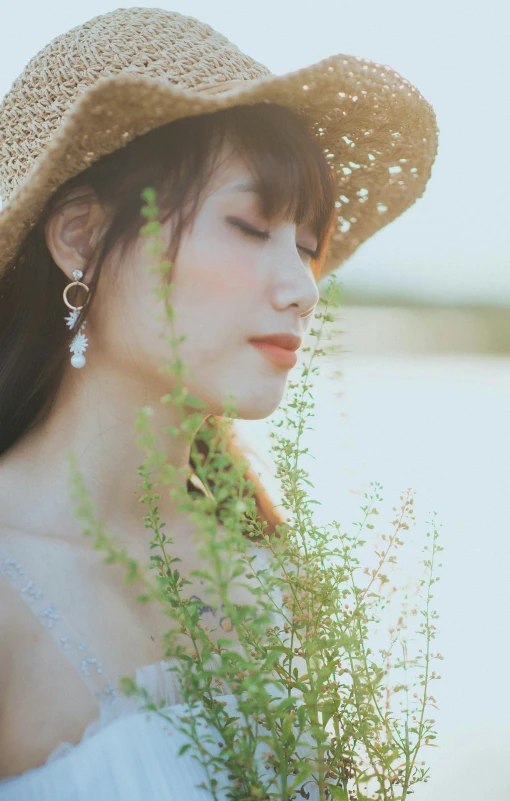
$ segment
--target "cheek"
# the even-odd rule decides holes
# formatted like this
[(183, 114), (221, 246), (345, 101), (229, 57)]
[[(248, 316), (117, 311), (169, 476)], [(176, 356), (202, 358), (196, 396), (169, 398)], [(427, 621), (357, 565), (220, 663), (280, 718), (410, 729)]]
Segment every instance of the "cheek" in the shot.
[(258, 282), (254, 272), (247, 269), (226, 270), (221, 269), (214, 273), (209, 272), (202, 275), (202, 286), (204, 298), (206, 302), (222, 305), (229, 304), (231, 314), (233, 310), (231, 304), (235, 303), (242, 307), (251, 304), (257, 290)]
[(260, 280), (255, 260), (240, 249), (229, 248), (219, 248), (215, 253), (200, 249), (195, 251), (192, 263), (188, 262), (186, 271), (193, 286), (193, 291), (200, 296), (202, 301), (199, 305), (203, 308), (203, 303), (211, 306), (211, 310), (228, 305), (229, 314), (235, 313), (231, 303), (237, 303), (240, 307), (250, 304), (257, 290)]

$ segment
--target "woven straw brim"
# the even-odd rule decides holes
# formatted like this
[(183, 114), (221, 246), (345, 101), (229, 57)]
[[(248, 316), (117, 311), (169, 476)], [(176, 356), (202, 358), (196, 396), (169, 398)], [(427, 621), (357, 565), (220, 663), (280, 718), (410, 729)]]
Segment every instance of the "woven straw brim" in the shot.
[(180, 88), (161, 78), (126, 71), (99, 79), (78, 96), (21, 182), (14, 187), (0, 214), (0, 275), (36, 222), (50, 196), (65, 181), (81, 172), (101, 157), (123, 146), (136, 137), (179, 118), (212, 112), (241, 104), (252, 104), (265, 101), (289, 107), (303, 117), (313, 135), (319, 138), (336, 176), (338, 214), (323, 268), (323, 277), (337, 268), (366, 240), (409, 208), (424, 192), (436, 154), (438, 133), (434, 111), (417, 89), (390, 68), (359, 57), (338, 54), (305, 68), (279, 76), (270, 74), (256, 79), (229, 81), (202, 91)]

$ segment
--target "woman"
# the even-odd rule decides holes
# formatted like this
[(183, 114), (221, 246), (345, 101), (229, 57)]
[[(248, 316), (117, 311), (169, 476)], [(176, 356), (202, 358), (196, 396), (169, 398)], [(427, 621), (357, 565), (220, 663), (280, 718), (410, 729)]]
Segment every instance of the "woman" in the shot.
[[(167, 330), (155, 305), (145, 238), (140, 237), (142, 189), (156, 187), (172, 274), (176, 334), (185, 336), (179, 355), (191, 370), (185, 385), (206, 404), (205, 424), (221, 414), (228, 394), (234, 392), (240, 419), (262, 419), (272, 414), (282, 400), (290, 366), (251, 340), (277, 334), (294, 335), (296, 348), (308, 330), (319, 296), (317, 281), (342, 263), (362, 242), (409, 207), (424, 191), (437, 148), (434, 112), (417, 90), (389, 68), (342, 54), (287, 76), (274, 76), (206, 24), (165, 10), (130, 8), (100, 16), (58, 37), (31, 60), (0, 107), (2, 207), (0, 230), (0, 632), (0, 799), (117, 798), (203, 798), (200, 766), (188, 755), (176, 756), (182, 739), (136, 709), (111, 678), (130, 675), (171, 706), (179, 701), (159, 636), (170, 624), (162, 610), (138, 604), (134, 587), (126, 587), (121, 566), (108, 564), (84, 539), (68, 500), (67, 450), (75, 452), (97, 512), (109, 533), (136, 558), (148, 564), (149, 546), (141, 524), (138, 469), (142, 452), (134, 446), (133, 415), (140, 405), (154, 408), (153, 429), (179, 421), (159, 400), (172, 387), (172, 377), (157, 370), (169, 357), (162, 339)], [(184, 575), (202, 565), (193, 544), (194, 524), (163, 495), (158, 512), (169, 524)], [(281, 520), (247, 463), (247, 474), (256, 482), (259, 515), (274, 527)], [(168, 446), (168, 461), (178, 469), (190, 464), (190, 446), (173, 439)], [(203, 608), (204, 623), (218, 621), (217, 610)], [(244, 457), (231, 441), (231, 453)]]

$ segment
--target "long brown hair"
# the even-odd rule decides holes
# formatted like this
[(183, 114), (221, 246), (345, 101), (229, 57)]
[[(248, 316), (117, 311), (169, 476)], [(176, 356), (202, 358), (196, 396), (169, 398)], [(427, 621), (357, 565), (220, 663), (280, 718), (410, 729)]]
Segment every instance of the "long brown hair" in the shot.
[[(312, 223), (319, 242), (319, 256), (311, 265), (317, 281), (332, 228), (335, 211), (334, 174), (318, 141), (292, 109), (269, 103), (258, 103), (176, 120), (138, 137), (125, 146), (105, 156), (56, 190), (0, 279), (0, 459), (24, 434), (46, 418), (58, 393), (69, 356), (69, 345), (91, 307), (103, 263), (117, 244), (123, 253), (138, 237), (141, 226), (147, 222), (141, 214), (143, 188), (156, 188), (161, 224), (172, 217), (175, 221), (169, 259), (174, 260), (184, 233), (192, 225), (213, 173), (216, 159), (226, 138), (250, 165), (267, 219), (279, 213), (299, 224)], [(45, 241), (45, 222), (64, 204), (78, 202), (92, 192), (103, 207), (114, 210), (108, 225), (83, 272), (93, 264), (89, 296), (72, 331), (66, 326), (62, 295), (68, 280), (53, 260)], [(282, 521), (260, 481), (247, 463), (245, 475), (256, 485), (256, 502), (260, 518), (269, 523), (269, 534)], [(243, 456), (233, 438), (227, 448), (237, 459)], [(203, 425), (215, 425), (210, 417)], [(200, 446), (200, 430), (195, 441)], [(70, 299), (76, 306), (83, 302)]]

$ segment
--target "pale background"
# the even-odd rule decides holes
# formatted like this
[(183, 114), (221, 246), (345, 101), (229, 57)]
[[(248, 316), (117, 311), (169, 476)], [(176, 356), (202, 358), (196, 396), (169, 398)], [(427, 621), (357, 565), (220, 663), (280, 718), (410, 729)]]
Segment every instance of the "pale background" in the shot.
[[(358, 520), (364, 492), (372, 479), (383, 483), (387, 518), (406, 487), (414, 488), (417, 523), (412, 541), (423, 536), (432, 510), (437, 510), (443, 546), (441, 578), (433, 596), (440, 615), (435, 646), (446, 658), (433, 666), (443, 677), (430, 688), (442, 710), (436, 714), (439, 748), (421, 752), (431, 768), (430, 782), (415, 789), (414, 801), (509, 801), (510, 783), (507, 767), (510, 750), (510, 705), (508, 688), (510, 591), (507, 579), (510, 554), (507, 518), (510, 378), (510, 227), (508, 223), (510, 172), (508, 156), (509, 108), (508, 7), (506, 3), (447, 0), (366, 0), (356, 3), (259, 0), (255, 4), (221, 0), (176, 0), (159, 6), (197, 17), (213, 26), (276, 73), (288, 72), (342, 51), (392, 66), (415, 84), (436, 110), (440, 131), (439, 152), (426, 193), (411, 209), (364, 244), (338, 273), (345, 299), (341, 313), (343, 353), (327, 360), (315, 387), (316, 417), (304, 441), (315, 457), (303, 463), (316, 487), (309, 493), (323, 503), (316, 515), (321, 522)], [(116, 2), (21, 2), (4, 6), (0, 34), (0, 95), (4, 94), (32, 55), (63, 31), (117, 7)], [(271, 475), (267, 421), (239, 421), (239, 430), (260, 453), (260, 466), (277, 497), (278, 488)], [(296, 381), (300, 364), (289, 375)]]

